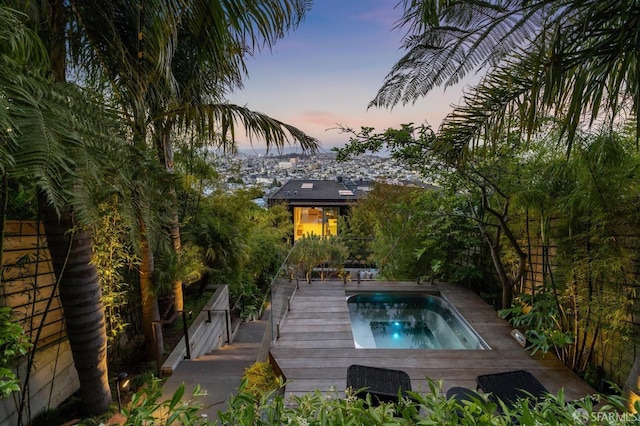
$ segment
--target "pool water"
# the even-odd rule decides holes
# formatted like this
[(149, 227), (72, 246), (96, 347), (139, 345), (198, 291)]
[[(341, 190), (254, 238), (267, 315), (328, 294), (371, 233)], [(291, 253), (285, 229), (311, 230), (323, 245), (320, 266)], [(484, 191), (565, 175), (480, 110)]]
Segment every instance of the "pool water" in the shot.
[(475, 350), (490, 349), (487, 345), (456, 310), (440, 295), (395, 293), (355, 294), (347, 298), (353, 335), (356, 348), (403, 349), (460, 349)]

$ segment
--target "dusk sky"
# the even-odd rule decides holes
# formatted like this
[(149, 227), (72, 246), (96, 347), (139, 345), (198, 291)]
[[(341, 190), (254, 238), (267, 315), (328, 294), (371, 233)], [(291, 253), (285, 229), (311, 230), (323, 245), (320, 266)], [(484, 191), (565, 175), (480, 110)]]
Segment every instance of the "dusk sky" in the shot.
[[(316, 0), (301, 25), (278, 42), (272, 51), (264, 50), (247, 61), (249, 77), (245, 82), (243, 89), (229, 96), (229, 101), (263, 113), (299, 128), (320, 141), (322, 149), (328, 151), (331, 147), (344, 145), (348, 140), (348, 136), (335, 129), (339, 125), (358, 129), (362, 126), (370, 126), (379, 131), (411, 122), (418, 124), (427, 123), (436, 128), (451, 109), (451, 104), (460, 103), (463, 86), (437, 90), (415, 103), (404, 107), (400, 105), (390, 110), (366, 108), (382, 85), (384, 78), (402, 54), (401, 45), (403, 30), (393, 29), (402, 12), (401, 6), (395, 7), (397, 0)], [(253, 141), (254, 148), (264, 148), (263, 141)], [(238, 148), (245, 151), (250, 144), (241, 141)]]

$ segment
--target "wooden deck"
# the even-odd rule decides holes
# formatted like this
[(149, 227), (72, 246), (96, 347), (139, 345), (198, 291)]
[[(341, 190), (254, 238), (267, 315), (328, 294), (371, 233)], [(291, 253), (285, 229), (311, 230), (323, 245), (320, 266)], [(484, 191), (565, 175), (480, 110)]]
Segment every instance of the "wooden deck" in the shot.
[[(476, 389), (476, 376), (483, 374), (521, 369), (530, 371), (550, 392), (555, 393), (563, 386), (568, 399), (577, 399), (596, 392), (550, 353), (543, 358), (530, 356), (510, 335), (511, 327), (487, 304), (473, 292), (462, 287), (448, 284), (431, 285), (411, 283), (383, 282), (344, 283), (335, 281), (311, 282), (301, 282), (290, 303), (290, 310), (280, 325), (279, 338), (271, 345), (270, 352), (287, 379), (286, 393), (299, 395), (319, 390), (326, 393), (333, 387), (342, 396), (346, 387), (346, 373), (349, 365), (356, 364), (403, 370), (410, 375), (413, 391), (429, 391), (425, 377), (444, 380), (443, 392), (456, 385)], [(360, 291), (388, 290), (404, 291), (439, 291), (453, 304), (491, 348), (491, 350), (415, 350), (393, 349), (355, 349), (345, 295)]]

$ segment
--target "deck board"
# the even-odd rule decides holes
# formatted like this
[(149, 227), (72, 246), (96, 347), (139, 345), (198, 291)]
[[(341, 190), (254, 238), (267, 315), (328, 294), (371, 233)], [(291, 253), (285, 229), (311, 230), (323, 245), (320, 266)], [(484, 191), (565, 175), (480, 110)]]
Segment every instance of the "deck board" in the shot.
[[(510, 335), (511, 327), (487, 304), (473, 292), (463, 287), (447, 284), (388, 283), (384, 282), (343, 283), (337, 281), (301, 282), (289, 304), (290, 308), (279, 327), (279, 338), (271, 344), (270, 352), (287, 379), (286, 394), (301, 395), (319, 390), (326, 393), (335, 388), (339, 396), (344, 395), (348, 365), (360, 364), (378, 367), (400, 369), (408, 373), (414, 390), (428, 391), (428, 379), (443, 380), (443, 391), (455, 386), (475, 388), (477, 375), (520, 369), (529, 370), (552, 394), (563, 388), (568, 399), (580, 398), (596, 392), (553, 355), (532, 356), (521, 348)], [(414, 292), (439, 292), (455, 307), (490, 347), (492, 350), (416, 350), (394, 349), (355, 349), (346, 299), (349, 294), (385, 290)]]

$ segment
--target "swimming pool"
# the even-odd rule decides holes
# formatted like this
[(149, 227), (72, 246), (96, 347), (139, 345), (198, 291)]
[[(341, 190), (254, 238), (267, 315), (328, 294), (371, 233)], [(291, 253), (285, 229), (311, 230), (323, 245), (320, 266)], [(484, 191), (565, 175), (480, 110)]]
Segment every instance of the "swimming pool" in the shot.
[(388, 293), (355, 294), (347, 298), (354, 341), (356, 348), (401, 349), (456, 349), (479, 350), (490, 348), (449, 302), (438, 294)]

